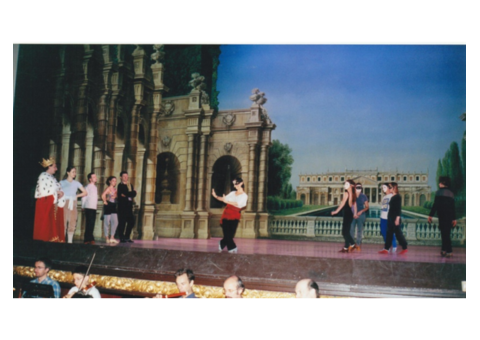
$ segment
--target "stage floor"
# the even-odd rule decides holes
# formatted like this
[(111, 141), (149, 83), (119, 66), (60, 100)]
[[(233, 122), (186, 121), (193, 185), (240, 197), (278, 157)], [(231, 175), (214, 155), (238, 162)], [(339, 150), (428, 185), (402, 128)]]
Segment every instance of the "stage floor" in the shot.
[[(352, 253), (340, 253), (339, 250), (343, 247), (343, 243), (307, 241), (273, 240), (271, 239), (243, 239), (239, 238), (235, 240), (238, 250), (238, 254), (277, 255), (281, 255), (301, 257), (309, 257), (343, 259), (389, 261), (431, 263), (457, 263), (466, 264), (466, 248), (453, 248), (453, 258), (445, 258), (440, 256), (440, 247), (436, 246), (409, 246), (407, 254), (401, 255), (397, 254), (401, 251), (400, 245), (396, 253), (385, 255), (377, 253), (382, 249), (382, 246), (377, 244), (363, 244), (360, 252), (356, 251)], [(220, 238), (202, 239), (184, 239), (162, 238), (155, 241), (134, 240), (134, 243), (120, 243), (115, 245), (97, 242), (96, 246), (145, 248), (171, 250), (203, 252), (210, 253), (217, 253)], [(227, 254), (226, 247), (223, 252)]]

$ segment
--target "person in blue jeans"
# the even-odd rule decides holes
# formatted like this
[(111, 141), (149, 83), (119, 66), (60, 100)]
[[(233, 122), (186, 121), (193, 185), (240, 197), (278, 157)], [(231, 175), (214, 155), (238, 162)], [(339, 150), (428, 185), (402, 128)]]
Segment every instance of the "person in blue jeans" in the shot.
[[(392, 197), (393, 196), (392, 189), (389, 183), (386, 183), (381, 186), (385, 195), (382, 200), (381, 208), (380, 221), (380, 230), (385, 243), (386, 241), (387, 228), (388, 222), (388, 218), (389, 204)], [(396, 253), (397, 246), (397, 242), (394, 234), (392, 242), (392, 249), (388, 250)]]
[(361, 183), (356, 183), (356, 193), (357, 215), (355, 215), (351, 225), (350, 233), (355, 240), (355, 227), (357, 227), (356, 248), (357, 252), (361, 250), (361, 245), (363, 233), (363, 228), (365, 223), (366, 217), (366, 213), (369, 208), (368, 198), (363, 192), (363, 187)]

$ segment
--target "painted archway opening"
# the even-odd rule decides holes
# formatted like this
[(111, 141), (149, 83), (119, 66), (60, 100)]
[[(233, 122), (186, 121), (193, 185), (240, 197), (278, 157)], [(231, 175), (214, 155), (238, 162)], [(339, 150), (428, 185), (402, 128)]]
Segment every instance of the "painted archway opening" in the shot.
[[(224, 194), (226, 195), (232, 191), (233, 189), (232, 181), (237, 177), (241, 177), (241, 172), (242, 168), (240, 163), (236, 157), (230, 156), (222, 156), (214, 163), (211, 184), (217, 195), (221, 196)], [(210, 208), (221, 208), (225, 205), (223, 203), (214, 198), (210, 194)]]
[(300, 198), (304, 205), (306, 204), (306, 198), (305, 194), (301, 194), (300, 197)]
[[(157, 155), (157, 175), (156, 180), (155, 203), (159, 204), (162, 203), (179, 204), (179, 192), (178, 188), (180, 187), (180, 164), (177, 157), (172, 152), (165, 152)], [(165, 200), (169, 200), (166, 202), (161, 202)]]

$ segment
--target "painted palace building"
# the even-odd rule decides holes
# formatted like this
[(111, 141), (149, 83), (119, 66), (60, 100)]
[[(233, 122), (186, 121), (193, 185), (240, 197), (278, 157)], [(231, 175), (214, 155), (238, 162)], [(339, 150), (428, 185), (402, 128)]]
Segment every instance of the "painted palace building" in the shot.
[(299, 174), (300, 184), (297, 188), (297, 199), (302, 200), (305, 205), (337, 205), (341, 202), (344, 190), (343, 187), (345, 181), (350, 179), (357, 183), (362, 183), (364, 190), (364, 194), (368, 197), (371, 204), (379, 204), (384, 194), (381, 189), (381, 185), (386, 182), (390, 182), (394, 181), (398, 183), (403, 206), (423, 206), (424, 202), (430, 200), (431, 188), (428, 184), (428, 173), (410, 173), (391, 171), (393, 172), (383, 172), (376, 170), (346, 170), (343, 172), (331, 172), (316, 174)]

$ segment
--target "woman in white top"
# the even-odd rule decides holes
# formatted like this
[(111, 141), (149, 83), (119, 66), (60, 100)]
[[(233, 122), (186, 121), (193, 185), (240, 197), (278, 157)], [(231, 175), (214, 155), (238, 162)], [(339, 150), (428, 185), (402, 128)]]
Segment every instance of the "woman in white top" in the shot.
[(221, 197), (217, 196), (213, 188), (212, 190), (212, 194), (214, 198), (227, 204), (224, 210), (220, 221), (224, 236), (222, 240), (219, 243), (219, 251), (221, 252), (226, 245), (229, 253), (237, 253), (237, 247), (233, 240), (241, 216), (240, 213), (243, 208), (246, 207), (248, 196), (244, 191), (244, 184), (242, 178), (237, 178), (232, 182), (236, 190), (231, 192), (226, 196), (224, 195)]
[[(76, 176), (76, 171), (75, 167), (69, 166), (66, 171), (66, 179), (62, 180), (60, 184), (65, 195), (65, 199), (66, 201), (64, 209), (64, 214), (65, 232), (67, 236), (68, 243), (72, 243), (74, 233), (76, 228), (77, 216), (77, 198), (86, 196), (87, 193), (82, 184), (75, 180)], [(79, 189), (81, 192), (80, 194), (76, 194)]]

